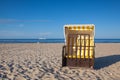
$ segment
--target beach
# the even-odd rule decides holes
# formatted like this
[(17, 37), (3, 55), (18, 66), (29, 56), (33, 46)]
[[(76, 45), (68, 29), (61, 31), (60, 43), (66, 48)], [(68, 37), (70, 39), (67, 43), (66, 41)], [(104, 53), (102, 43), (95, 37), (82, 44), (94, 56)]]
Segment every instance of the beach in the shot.
[(95, 62), (94, 69), (87, 68), (83, 68), (71, 69), (68, 67), (62, 67), (62, 45), (63, 47), (64, 43), (13, 43), (5, 44), (1, 43), (0, 46), (0, 80), (120, 80), (120, 43), (96, 43), (95, 46)]

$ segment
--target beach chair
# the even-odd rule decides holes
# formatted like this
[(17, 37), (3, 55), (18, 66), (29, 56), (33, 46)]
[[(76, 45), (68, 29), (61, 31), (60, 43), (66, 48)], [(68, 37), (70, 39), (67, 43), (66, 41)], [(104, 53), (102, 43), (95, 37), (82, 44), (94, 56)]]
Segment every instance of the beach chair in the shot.
[(74, 67), (86, 67), (93, 68), (94, 66), (95, 51), (94, 46), (95, 48), (94, 39), (94, 34), (95, 26), (92, 24), (88, 24), (84, 25), (65, 25), (64, 28), (65, 44), (63, 47), (62, 52), (62, 66), (65, 67), (63, 66)]

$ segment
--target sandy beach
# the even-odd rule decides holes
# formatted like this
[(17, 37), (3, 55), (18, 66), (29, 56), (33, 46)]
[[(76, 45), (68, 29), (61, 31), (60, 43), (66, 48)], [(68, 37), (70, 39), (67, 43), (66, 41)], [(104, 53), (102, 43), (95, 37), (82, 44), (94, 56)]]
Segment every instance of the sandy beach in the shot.
[(70, 69), (67, 67), (62, 67), (62, 46), (65, 44), (61, 43), (16, 43), (12, 44), (0, 44), (0, 80), (120, 80), (120, 43), (96, 43), (95, 54), (96, 58), (95, 59), (95, 63), (94, 70), (90, 69), (83, 68), (75, 69)]

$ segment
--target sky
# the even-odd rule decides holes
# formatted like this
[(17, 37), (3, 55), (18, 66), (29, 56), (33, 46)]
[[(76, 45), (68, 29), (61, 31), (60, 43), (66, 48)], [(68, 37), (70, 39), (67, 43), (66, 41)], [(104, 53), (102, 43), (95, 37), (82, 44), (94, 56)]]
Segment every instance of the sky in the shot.
[(120, 0), (0, 0), (0, 39), (16, 39), (39, 38), (64, 38), (64, 34), (63, 27), (65, 24), (94, 24), (95, 26), (95, 38), (99, 39), (108, 38), (115, 38), (120, 39)]

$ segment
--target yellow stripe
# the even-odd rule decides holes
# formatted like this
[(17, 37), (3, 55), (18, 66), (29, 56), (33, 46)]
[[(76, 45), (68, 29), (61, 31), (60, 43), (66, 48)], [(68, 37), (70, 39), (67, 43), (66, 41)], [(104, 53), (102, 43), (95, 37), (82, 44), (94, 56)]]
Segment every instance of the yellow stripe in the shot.
[(85, 28), (85, 26), (82, 26), (82, 30), (86, 29)]
[(65, 25), (65, 29), (68, 29), (67, 25), (66, 27)]
[(80, 30), (80, 26), (76, 27), (79, 29), (77, 30)]
[(69, 27), (70, 31), (72, 28), (70, 25)]
[(91, 29), (94, 30), (94, 26), (92, 26)]
[(86, 30), (90, 30), (90, 27), (89, 26), (85, 27), (88, 29)]
[(76, 26), (74, 26), (73, 29), (76, 30)]

